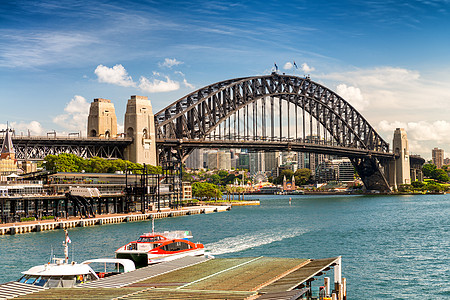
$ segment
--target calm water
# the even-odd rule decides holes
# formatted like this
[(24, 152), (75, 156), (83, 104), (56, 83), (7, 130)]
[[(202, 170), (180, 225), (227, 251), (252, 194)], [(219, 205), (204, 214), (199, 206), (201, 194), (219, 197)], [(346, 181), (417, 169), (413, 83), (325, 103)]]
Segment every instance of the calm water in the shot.
[[(277, 257), (320, 258), (343, 255), (343, 275), (348, 281), (348, 299), (450, 299), (450, 195), (430, 195), (426, 196), (260, 196), (261, 206), (235, 207), (229, 212), (155, 220), (156, 230), (190, 229), (194, 235), (193, 241), (203, 242), (218, 257), (272, 256)], [(11, 236), (0, 236), (0, 283), (17, 279), (22, 271), (30, 267), (48, 261), (51, 251), (62, 258), (63, 231), (54, 231)], [(89, 258), (111, 257), (118, 247), (135, 238), (142, 232), (151, 231), (151, 222), (138, 222), (73, 229), (69, 231), (71, 239), (70, 258), (79, 262)], [(293, 198), (289, 207), (289, 197)]]

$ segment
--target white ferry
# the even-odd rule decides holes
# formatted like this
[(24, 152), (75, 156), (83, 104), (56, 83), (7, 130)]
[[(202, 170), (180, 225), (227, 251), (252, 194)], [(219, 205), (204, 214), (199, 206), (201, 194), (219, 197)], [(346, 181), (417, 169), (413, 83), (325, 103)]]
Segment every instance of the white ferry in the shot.
[[(53, 263), (49, 263), (42, 265), (35, 266), (24, 272), (22, 272), (23, 276), (18, 281), (18, 282), (46, 288), (68, 288), (105, 277), (111, 276), (119, 273), (132, 271), (135, 270), (135, 265), (131, 260), (125, 259), (95, 259), (86, 261), (79, 264), (75, 262), (68, 263), (68, 245), (71, 241), (66, 230), (65, 231), (65, 241), (63, 241), (65, 258), (53, 258)], [(104, 270), (96, 272), (91, 266), (92, 263), (102, 265), (104, 266)], [(115, 267), (111, 272), (111, 267), (107, 268), (106, 264), (111, 264)]]

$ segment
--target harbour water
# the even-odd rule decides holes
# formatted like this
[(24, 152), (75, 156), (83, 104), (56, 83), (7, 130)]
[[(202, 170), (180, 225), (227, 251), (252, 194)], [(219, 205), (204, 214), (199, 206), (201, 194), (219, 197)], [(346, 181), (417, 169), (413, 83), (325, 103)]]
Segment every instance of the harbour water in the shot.
[[(155, 220), (156, 231), (187, 229), (192, 231), (195, 242), (201, 242), (218, 257), (249, 257), (262, 256), (308, 258), (322, 258), (343, 255), (343, 276), (347, 278), (348, 299), (450, 299), (450, 196), (443, 195), (393, 196), (349, 196), (345, 195), (319, 196), (258, 196), (261, 206), (234, 207), (227, 212)], [(60, 230), (11, 236), (0, 236), (0, 283), (17, 279), (22, 271), (32, 266), (48, 261), (52, 252), (58, 257), (63, 257), (62, 242), (65, 234)], [(89, 258), (113, 257), (115, 250), (141, 233), (151, 231), (151, 222), (135, 222), (70, 229), (70, 259), (80, 262)], [(288, 199), (292, 197), (291, 206)]]

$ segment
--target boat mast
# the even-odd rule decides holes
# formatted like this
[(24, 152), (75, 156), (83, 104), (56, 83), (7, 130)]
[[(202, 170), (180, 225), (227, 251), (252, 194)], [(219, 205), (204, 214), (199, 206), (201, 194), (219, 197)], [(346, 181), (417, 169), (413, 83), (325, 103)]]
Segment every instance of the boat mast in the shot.
[(154, 234), (154, 215), (152, 215), (152, 234)]
[(69, 252), (68, 247), (68, 243), (71, 243), (71, 241), (68, 235), (68, 231), (67, 230), (63, 230), (65, 231), (65, 241), (63, 243), (64, 247), (65, 263), (68, 264), (68, 256)]

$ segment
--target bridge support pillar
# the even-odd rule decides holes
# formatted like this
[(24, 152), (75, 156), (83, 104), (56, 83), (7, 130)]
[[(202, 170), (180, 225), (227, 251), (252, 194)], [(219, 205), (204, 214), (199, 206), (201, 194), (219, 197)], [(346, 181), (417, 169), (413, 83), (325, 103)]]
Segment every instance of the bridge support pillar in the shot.
[(396, 189), (403, 184), (411, 184), (410, 166), (409, 149), (407, 136), (406, 131), (402, 128), (398, 128), (394, 131), (393, 144), (393, 151), (395, 155), (395, 159), (389, 163), (389, 181), (390, 185)]
[(357, 171), (367, 190), (376, 190), (382, 192), (391, 192), (390, 188), (386, 178), (383, 172), (384, 168), (377, 159), (369, 156), (370, 157), (356, 158), (351, 158), (351, 161), (356, 170)]
[(113, 138), (117, 137), (117, 120), (115, 112), (114, 104), (112, 104), (110, 100), (98, 98), (93, 101), (90, 106), (90, 110), (88, 118), (87, 136), (90, 137)]
[(126, 148), (125, 155), (126, 159), (136, 163), (155, 165), (157, 164), (156, 147), (155, 126), (151, 103), (146, 96), (132, 96), (128, 101), (126, 110), (124, 128), (127, 137), (132, 137), (133, 141), (131, 145)]

